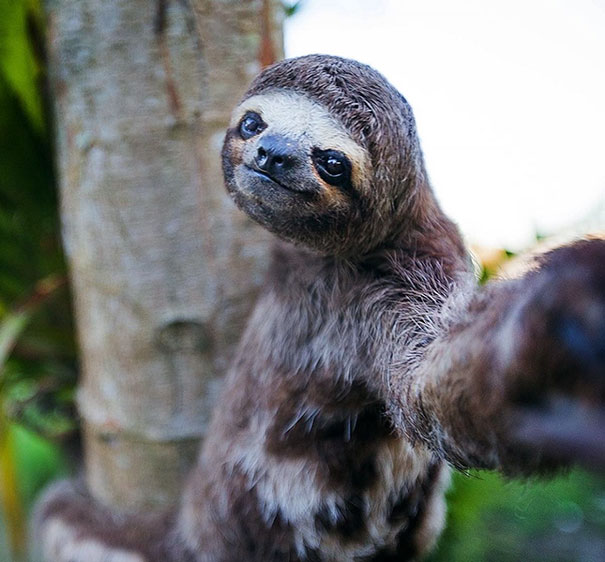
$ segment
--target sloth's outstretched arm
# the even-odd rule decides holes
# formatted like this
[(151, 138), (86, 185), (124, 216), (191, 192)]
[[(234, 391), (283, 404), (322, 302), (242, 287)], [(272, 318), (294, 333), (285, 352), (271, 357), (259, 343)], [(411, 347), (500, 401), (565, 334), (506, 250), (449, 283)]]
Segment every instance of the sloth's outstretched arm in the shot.
[(441, 335), (428, 347), (423, 358), (412, 371), (395, 368), (389, 383), (389, 404), (396, 426), (413, 439), (423, 441), (458, 468), (496, 468), (512, 474), (546, 471), (575, 461), (602, 471), (605, 467), (605, 240), (591, 240), (556, 249), (542, 257), (535, 268), (518, 279), (494, 282), (477, 291), (462, 309), (453, 313)]

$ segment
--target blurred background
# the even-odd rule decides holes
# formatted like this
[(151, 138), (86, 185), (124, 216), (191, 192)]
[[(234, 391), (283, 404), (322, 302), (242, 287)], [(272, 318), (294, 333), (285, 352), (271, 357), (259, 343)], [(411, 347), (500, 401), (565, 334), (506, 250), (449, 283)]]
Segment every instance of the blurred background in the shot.
[[(573, 0), (491, 2), (431, 0), (306, 0), (285, 3), (284, 42), (287, 57), (319, 51), (354, 58), (376, 67), (403, 93), (415, 110), (428, 168), (439, 198), (483, 260), (481, 276), (485, 280), (508, 258), (546, 236), (605, 229), (605, 108), (605, 3), (600, 0)], [(26, 519), (36, 493), (48, 480), (75, 470), (80, 454), (78, 420), (73, 402), (78, 368), (66, 268), (61, 248), (48, 93), (45, 80), (44, 17), (38, 0), (0, 0), (0, 518), (0, 560), (20, 560), (25, 550)], [(448, 527), (430, 561), (597, 561), (605, 559), (605, 480), (579, 470), (544, 482), (506, 482), (495, 474), (456, 475), (449, 496)]]

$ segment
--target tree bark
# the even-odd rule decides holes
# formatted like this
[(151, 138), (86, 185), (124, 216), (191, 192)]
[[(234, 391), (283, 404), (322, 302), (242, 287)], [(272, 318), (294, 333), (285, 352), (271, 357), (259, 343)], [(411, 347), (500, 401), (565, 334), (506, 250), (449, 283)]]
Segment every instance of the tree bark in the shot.
[[(81, 354), (81, 381), (77, 399), (82, 420), (87, 484), (96, 498), (113, 507), (138, 509), (172, 504), (194, 459), (231, 354), (262, 278), (267, 258), (267, 234), (234, 208), (224, 192), (219, 154), (230, 111), (253, 76), (260, 70), (258, 57), (261, 41), (261, 0), (155, 0), (50, 0), (47, 4), (50, 79), (54, 97), (64, 240), (70, 266)], [(273, 4), (272, 40), (281, 54), (281, 10)]]

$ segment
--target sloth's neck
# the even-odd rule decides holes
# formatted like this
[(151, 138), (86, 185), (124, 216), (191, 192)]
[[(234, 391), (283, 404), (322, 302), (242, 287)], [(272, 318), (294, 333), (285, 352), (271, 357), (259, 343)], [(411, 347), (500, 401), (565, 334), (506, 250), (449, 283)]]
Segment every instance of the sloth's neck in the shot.
[(416, 260), (430, 259), (441, 263), (446, 274), (450, 277), (455, 276), (458, 272), (468, 270), (469, 264), (468, 254), (456, 225), (438, 209), (414, 228), (407, 225), (387, 241), (362, 254), (343, 257), (321, 254), (300, 246), (278, 240), (274, 247), (270, 278), (281, 284), (287, 279), (292, 282), (309, 283), (320, 278), (332, 278), (336, 283), (345, 276), (356, 277), (360, 274), (373, 279), (392, 276), (393, 268), (400, 269), (400, 262), (404, 261), (407, 267), (414, 267)]

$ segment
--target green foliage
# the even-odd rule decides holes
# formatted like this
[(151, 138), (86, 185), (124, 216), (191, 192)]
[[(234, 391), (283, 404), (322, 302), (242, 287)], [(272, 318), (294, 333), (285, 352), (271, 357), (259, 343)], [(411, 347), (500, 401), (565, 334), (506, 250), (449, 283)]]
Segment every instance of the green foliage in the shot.
[(288, 0), (282, 2), (283, 9), (286, 17), (290, 17), (296, 14), (300, 9), (304, 1), (304, 0)]
[(13, 560), (22, 559), (25, 551), (25, 511), (31, 496), (60, 465), (53, 458), (52, 445), (45, 446), (22, 426), (27, 425), (40, 434), (60, 437), (74, 429), (73, 392), (75, 376), (75, 349), (68, 295), (65, 286), (66, 269), (59, 241), (56, 188), (44, 95), (42, 13), (39, 0), (0, 0), (0, 487), (1, 515), (6, 529)]
[(32, 40), (33, 36), (31, 31), (40, 29), (42, 16), (40, 4), (37, 0), (0, 0), (0, 72), (7, 85), (17, 96), (32, 126), (38, 131), (42, 131), (45, 126), (42, 98), (38, 87), (41, 73), (41, 64), (34, 50), (40, 46)]
[(38, 493), (47, 482), (58, 475), (67, 474), (69, 468), (66, 463), (65, 457), (57, 447), (50, 441), (41, 437), (37, 434), (18, 424), (12, 424), (10, 428), (15, 443), (17, 472), (19, 479), (19, 488), (24, 505), (29, 508), (35, 500)]
[(0, 498), (2, 502), (4, 516), (6, 520), (7, 532), (13, 558), (23, 561), (26, 551), (26, 527), (24, 509), (21, 499), (17, 474), (15, 445), (12, 432), (7, 422), (3, 419), (0, 423)]
[(448, 525), (435, 553), (429, 558), (429, 562), (516, 562), (522, 560), (526, 562), (567, 562), (596, 561), (605, 550), (605, 480), (579, 471), (574, 471), (567, 475), (558, 477), (549, 481), (507, 481), (497, 474), (484, 472), (473, 473), (471, 477), (456, 473), (448, 499)]
[(475, 248), (474, 251), (475, 258), (478, 260), (477, 264), (478, 268), (477, 270), (478, 280), (480, 284), (484, 284), (491, 278), (495, 276), (500, 272), (501, 268), (505, 267), (507, 262), (517, 256), (514, 252), (504, 249), (485, 249)]
[[(43, 60), (41, 50), (41, 9), (38, 0), (0, 0), (0, 324), (4, 337), (12, 330), (17, 337), (0, 361), (1, 376), (0, 399), (3, 415), (36, 426), (38, 430), (56, 433), (56, 398), (63, 397), (73, 385), (75, 370), (75, 348), (68, 294), (62, 282), (49, 293), (44, 284), (65, 278), (66, 270), (59, 240), (59, 227), (55, 179), (51, 156), (52, 152), (43, 100)], [(49, 426), (45, 427), (44, 410), (49, 412)]]
[[(3, 510), (0, 511), (0, 560), (10, 560), (14, 562), (25, 558), (26, 552), (25, 536), (26, 522), (25, 514), (31, 507), (38, 493), (47, 482), (58, 475), (66, 473), (67, 469), (63, 458), (56, 446), (17, 424), (9, 424), (0, 438), (0, 473), (2, 477), (0, 482)], [(11, 553), (10, 559), (8, 556), (9, 544)], [(1, 532), (3, 526), (6, 533)]]

